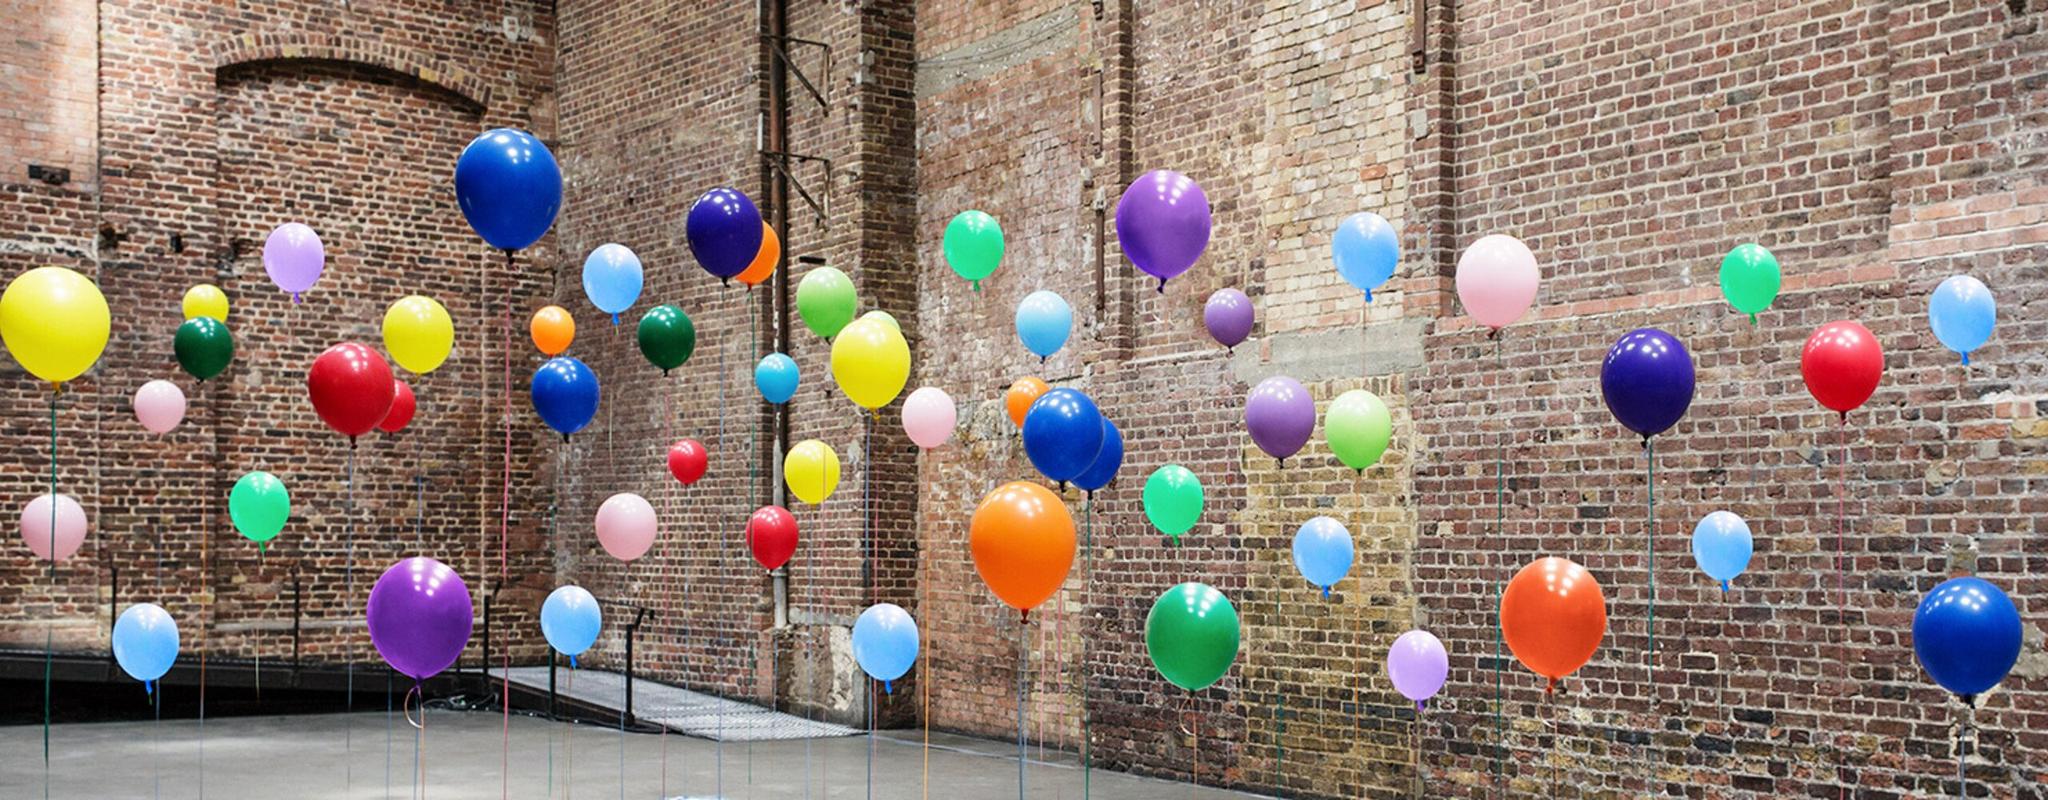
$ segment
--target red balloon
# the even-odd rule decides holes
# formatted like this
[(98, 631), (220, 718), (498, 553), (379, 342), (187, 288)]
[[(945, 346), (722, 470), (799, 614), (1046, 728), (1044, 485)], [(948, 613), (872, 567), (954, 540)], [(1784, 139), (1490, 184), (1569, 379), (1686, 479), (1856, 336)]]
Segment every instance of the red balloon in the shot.
[(747, 524), (747, 542), (754, 557), (766, 570), (773, 570), (785, 564), (792, 556), (797, 546), (798, 534), (797, 522), (791, 512), (779, 506), (763, 506), (752, 514)]
[(403, 429), (413, 418), (416, 412), (416, 399), (413, 391), (405, 381), (398, 379), (394, 381), (396, 394), (390, 410), (378, 426), (380, 430), (390, 433), (396, 433)]
[(1804, 346), (1801, 359), (1801, 372), (1809, 392), (1823, 405), (1844, 415), (1865, 403), (1878, 386), (1883, 370), (1883, 353), (1876, 337), (1864, 326), (1854, 321), (1837, 321), (1822, 326), (1813, 333)]
[(668, 468), (674, 477), (685, 486), (693, 484), (703, 477), (708, 467), (708, 452), (704, 445), (695, 440), (686, 438), (678, 441), (672, 445), (668, 452), (667, 459)]
[(376, 428), (390, 413), (396, 397), (396, 386), (390, 369), (382, 354), (360, 343), (346, 342), (333, 346), (316, 358), (307, 374), (308, 393), (317, 413), (330, 427), (352, 439)]

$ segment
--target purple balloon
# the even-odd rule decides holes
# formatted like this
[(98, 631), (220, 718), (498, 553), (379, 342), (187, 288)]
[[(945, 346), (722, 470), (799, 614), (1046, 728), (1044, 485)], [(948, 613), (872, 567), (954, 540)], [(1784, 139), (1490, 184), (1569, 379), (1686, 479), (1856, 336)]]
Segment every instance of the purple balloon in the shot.
[(295, 303), (299, 302), (302, 294), (313, 286), (324, 270), (324, 245), (312, 228), (302, 223), (290, 222), (279, 226), (270, 233), (263, 248), (262, 257), (266, 272), (276, 285), (291, 294)]
[(1163, 292), (1166, 280), (1181, 274), (1191, 267), (1205, 249), (1210, 237), (1212, 224), (1210, 207), (1204, 191), (1188, 176), (1169, 170), (1154, 170), (1141, 176), (1128, 187), (1119, 200), (1115, 214), (1118, 242), (1126, 256), (1141, 270), (1160, 279), (1158, 291)]
[(1438, 693), (1446, 682), (1448, 671), (1448, 659), (1444, 646), (1437, 637), (1423, 630), (1411, 630), (1399, 637), (1387, 655), (1387, 673), (1398, 691), (1407, 698), (1416, 702), (1419, 711), (1424, 702)]
[(1312, 435), (1316, 417), (1314, 403), (1305, 387), (1293, 378), (1275, 375), (1266, 379), (1253, 388), (1246, 402), (1246, 426), (1255, 443), (1266, 453), (1282, 461), (1300, 450)]
[(1242, 292), (1234, 288), (1225, 288), (1217, 291), (1208, 298), (1204, 310), (1204, 324), (1214, 339), (1228, 348), (1233, 348), (1247, 338), (1253, 327), (1254, 314), (1250, 299)]
[(1624, 335), (1610, 350), (1602, 366), (1601, 385), (1603, 397), (1612, 414), (1626, 427), (1647, 439), (1669, 428), (1684, 416), (1694, 395), (1695, 383), (1694, 365), (1686, 348), (1671, 334), (1655, 328), (1641, 328)]
[(369, 630), (376, 649), (394, 669), (417, 680), (427, 679), (447, 668), (459, 657), (473, 631), (474, 615), (466, 585), (456, 572), (441, 562), (427, 557), (412, 557), (396, 563), (379, 577), (369, 595), (366, 611)]

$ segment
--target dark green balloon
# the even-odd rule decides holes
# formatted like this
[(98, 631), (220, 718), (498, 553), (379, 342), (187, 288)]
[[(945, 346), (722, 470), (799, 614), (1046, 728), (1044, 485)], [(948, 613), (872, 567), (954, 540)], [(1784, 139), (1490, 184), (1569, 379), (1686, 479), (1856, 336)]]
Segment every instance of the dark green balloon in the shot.
[(1155, 602), (1146, 620), (1146, 644), (1149, 656), (1162, 676), (1175, 685), (1190, 691), (1198, 691), (1214, 683), (1224, 675), (1234, 661), (1240, 642), (1239, 618), (1230, 601), (1219, 591), (1203, 583), (1189, 582), (1172, 587)]
[(225, 370), (233, 358), (235, 347), (232, 337), (226, 325), (215, 319), (203, 316), (187, 320), (177, 330), (174, 341), (174, 351), (180, 366), (189, 374), (201, 381), (213, 378)]
[(696, 347), (696, 333), (692, 321), (682, 310), (672, 305), (663, 304), (652, 308), (642, 317), (637, 330), (637, 339), (641, 352), (654, 365), (666, 372), (687, 362)]

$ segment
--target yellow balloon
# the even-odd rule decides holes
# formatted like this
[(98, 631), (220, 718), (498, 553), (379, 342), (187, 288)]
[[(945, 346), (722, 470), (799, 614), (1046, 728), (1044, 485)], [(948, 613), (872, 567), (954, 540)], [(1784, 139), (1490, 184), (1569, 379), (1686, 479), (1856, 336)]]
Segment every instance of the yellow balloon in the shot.
[(846, 326), (835, 339), (831, 351), (831, 368), (834, 379), (851, 400), (863, 408), (878, 409), (895, 399), (906, 385), (910, 370), (910, 352), (900, 330), (879, 318), (863, 317)]
[(810, 439), (798, 443), (786, 454), (784, 462), (784, 480), (793, 495), (805, 502), (818, 505), (831, 495), (838, 485), (841, 473), (839, 459), (831, 448), (820, 440)]
[(229, 299), (222, 289), (212, 284), (198, 284), (187, 290), (183, 297), (182, 308), (185, 319), (189, 320), (200, 317), (209, 317), (225, 323), (230, 311)]
[(454, 330), (451, 318), (445, 307), (434, 299), (412, 294), (391, 305), (381, 325), (386, 348), (394, 361), (407, 370), (423, 375), (440, 366), (450, 355), (454, 339)]
[(15, 278), (0, 295), (0, 338), (15, 359), (31, 374), (57, 385), (81, 375), (99, 359), (109, 339), (111, 317), (105, 299), (94, 283), (83, 275), (62, 267), (38, 267)]

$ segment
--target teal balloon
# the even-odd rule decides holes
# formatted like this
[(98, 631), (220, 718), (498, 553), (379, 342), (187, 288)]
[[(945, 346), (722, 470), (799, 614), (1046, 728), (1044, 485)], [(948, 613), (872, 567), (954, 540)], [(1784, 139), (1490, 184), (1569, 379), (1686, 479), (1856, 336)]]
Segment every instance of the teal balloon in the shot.
[(1963, 364), (1968, 365), (1970, 353), (1984, 344), (1992, 334), (1996, 317), (1996, 301), (1990, 290), (1979, 280), (1966, 274), (1946, 278), (1937, 288), (1930, 299), (1929, 322), (1939, 341), (1948, 348), (1960, 354)]
[(885, 691), (893, 691), (892, 682), (906, 674), (914, 664), (919, 654), (919, 631), (913, 618), (902, 607), (889, 603), (880, 603), (866, 609), (857, 619), (852, 632), (852, 646), (857, 663), (871, 678), (885, 682)]
[(1705, 516), (1696, 526), (1692, 541), (1692, 548), (1696, 563), (1707, 575), (1720, 583), (1724, 592), (1729, 588), (1729, 583), (1746, 570), (1753, 555), (1753, 538), (1751, 530), (1740, 516), (1725, 510), (1717, 510)]
[(112, 631), (112, 647), (116, 662), (132, 677), (150, 684), (163, 676), (174, 664), (179, 653), (180, 639), (176, 622), (162, 607), (152, 603), (142, 603), (131, 606), (121, 614)]
[(789, 356), (782, 353), (770, 353), (757, 364), (754, 375), (757, 388), (765, 400), (773, 404), (781, 404), (789, 401), (797, 390), (800, 383), (800, 373), (797, 363)]
[(1171, 683), (1189, 691), (1198, 691), (1211, 685), (1223, 676), (1234, 661), (1240, 642), (1240, 622), (1233, 605), (1221, 592), (1203, 583), (1191, 582), (1174, 586), (1157, 599), (1148, 614), (1145, 631), (1146, 649), (1156, 669)]
[(602, 626), (602, 613), (598, 602), (588, 591), (573, 585), (558, 587), (546, 598), (541, 610), (541, 626), (544, 637), (551, 647), (569, 657), (572, 668), (576, 666), (576, 658), (594, 644)]

